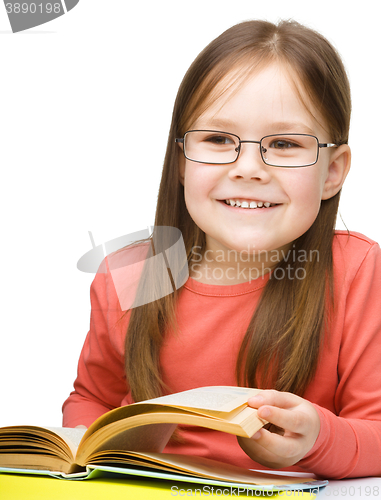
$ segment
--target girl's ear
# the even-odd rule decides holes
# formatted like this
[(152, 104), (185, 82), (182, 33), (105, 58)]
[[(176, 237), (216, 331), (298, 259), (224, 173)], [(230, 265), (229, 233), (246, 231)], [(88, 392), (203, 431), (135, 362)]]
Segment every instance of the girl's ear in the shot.
[(329, 199), (339, 192), (349, 171), (351, 163), (351, 152), (350, 147), (346, 144), (344, 144), (335, 149), (331, 156), (329, 164), (327, 176), (324, 183), (322, 195), (322, 200)]

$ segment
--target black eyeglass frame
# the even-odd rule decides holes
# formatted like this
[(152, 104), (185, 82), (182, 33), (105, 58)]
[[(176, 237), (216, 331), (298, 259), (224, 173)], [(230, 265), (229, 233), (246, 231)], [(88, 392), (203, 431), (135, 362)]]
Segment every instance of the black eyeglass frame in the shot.
[[(315, 136), (311, 134), (285, 133), (286, 134), (272, 134), (262, 137), (260, 141), (248, 140), (241, 140), (240, 137), (233, 133), (214, 130), (188, 130), (182, 138), (175, 138), (175, 142), (183, 145), (182, 151), (186, 159), (197, 163), (215, 165), (225, 165), (235, 163), (238, 159), (241, 149), (241, 144), (246, 143), (255, 143), (260, 145), (260, 152), (262, 160), (266, 165), (274, 167), (285, 168), (301, 168), (314, 165), (318, 162), (320, 148), (338, 147), (338, 145), (331, 143), (319, 143), (319, 139)], [(315, 161), (308, 164), (295, 166), (289, 165), (285, 166), (275, 165), (267, 162), (262, 154), (267, 151), (262, 145), (262, 141), (267, 138), (271, 137), (284, 136), (282, 135), (291, 136), (303, 136), (315, 138), (317, 145), (317, 153)], [(185, 146), (185, 139), (187, 134), (192, 132), (209, 132), (229, 135), (237, 138), (239, 143), (238, 147), (234, 149), (237, 153), (236, 158), (232, 161), (220, 163), (204, 162), (192, 159), (186, 155)]]

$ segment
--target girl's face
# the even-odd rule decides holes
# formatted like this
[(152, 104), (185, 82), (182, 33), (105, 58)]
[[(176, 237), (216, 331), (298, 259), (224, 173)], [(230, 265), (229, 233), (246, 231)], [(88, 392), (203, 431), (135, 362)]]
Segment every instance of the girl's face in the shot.
[[(193, 220), (205, 234), (207, 249), (255, 253), (259, 251), (286, 250), (292, 242), (308, 230), (317, 216), (322, 199), (330, 198), (339, 191), (349, 167), (349, 146), (319, 150), (319, 161), (313, 166), (297, 168), (270, 167), (262, 161), (258, 143), (242, 143), (239, 159), (234, 163), (226, 165), (201, 164), (187, 160), (182, 156), (180, 163), (180, 177), (184, 187), (186, 206)], [(332, 141), (321, 118), (317, 114), (320, 124), (304, 106), (286, 71), (279, 64), (271, 64), (250, 79), (235, 92), (228, 92), (218, 99), (192, 124), (191, 129), (216, 130), (236, 134), (242, 140), (258, 140), (267, 135), (281, 133), (315, 134), (320, 143), (328, 143)], [(261, 204), (276, 204), (267, 208), (243, 208), (227, 204), (225, 200)]]

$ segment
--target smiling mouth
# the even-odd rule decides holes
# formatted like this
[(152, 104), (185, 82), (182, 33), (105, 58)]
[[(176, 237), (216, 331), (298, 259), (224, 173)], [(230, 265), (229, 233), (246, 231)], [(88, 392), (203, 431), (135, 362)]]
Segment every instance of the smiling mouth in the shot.
[(265, 208), (269, 208), (278, 205), (277, 203), (273, 203), (265, 201), (242, 200), (241, 200), (233, 199), (228, 199), (224, 200), (226, 204), (233, 207), (250, 209)]

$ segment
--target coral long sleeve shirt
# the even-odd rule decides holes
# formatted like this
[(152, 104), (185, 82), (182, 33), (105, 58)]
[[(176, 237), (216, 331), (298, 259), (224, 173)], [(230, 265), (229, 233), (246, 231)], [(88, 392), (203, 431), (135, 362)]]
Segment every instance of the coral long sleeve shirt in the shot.
[[(331, 330), (327, 332), (316, 374), (303, 396), (317, 408), (321, 423), (320, 432), (314, 446), (298, 464), (285, 470), (309, 471), (321, 476), (338, 478), (381, 475), (381, 251), (378, 244), (360, 234), (337, 231), (333, 246), (335, 289), (335, 311)], [(189, 278), (182, 290), (177, 307), (178, 333), (167, 333), (160, 359), (163, 379), (173, 393), (197, 387), (219, 385), (236, 386), (235, 365), (243, 337), (269, 275), (265, 275), (253, 281), (229, 286), (203, 284)], [(114, 408), (133, 403), (124, 371), (124, 344), (129, 315), (122, 312), (110, 273), (97, 273), (91, 287), (91, 302), (92, 306), (90, 328), (80, 357), (74, 390), (64, 404), (64, 426), (89, 425), (102, 414)], [(191, 454), (215, 459), (247, 468), (266, 469), (247, 456), (239, 446), (235, 436), (196, 427), (184, 427), (182, 431), (184, 438), (183, 442), (169, 443), (164, 452)]]

